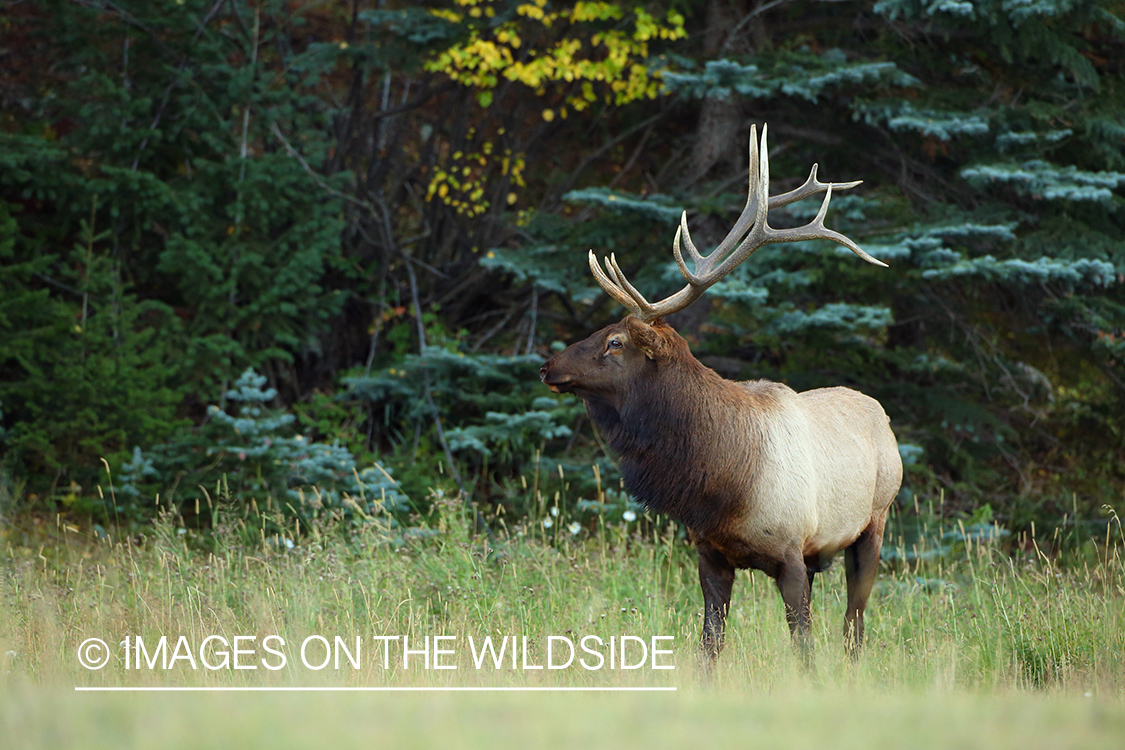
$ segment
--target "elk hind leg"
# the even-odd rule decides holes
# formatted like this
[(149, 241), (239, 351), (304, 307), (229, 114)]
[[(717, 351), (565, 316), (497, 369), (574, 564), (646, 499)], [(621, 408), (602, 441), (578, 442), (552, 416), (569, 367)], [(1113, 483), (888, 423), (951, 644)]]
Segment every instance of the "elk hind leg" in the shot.
[(845, 549), (845, 570), (847, 586), (847, 604), (844, 629), (845, 647), (852, 660), (857, 659), (862, 645), (864, 630), (864, 611), (875, 581), (886, 518), (885, 513), (872, 522), (850, 546)]

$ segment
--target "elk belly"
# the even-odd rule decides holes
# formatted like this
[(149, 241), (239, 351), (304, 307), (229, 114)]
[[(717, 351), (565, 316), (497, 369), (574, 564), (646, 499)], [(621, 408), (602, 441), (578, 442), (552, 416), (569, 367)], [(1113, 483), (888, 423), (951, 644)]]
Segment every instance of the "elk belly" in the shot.
[(816, 476), (813, 466), (804, 453), (781, 450), (766, 452), (760, 458), (756, 475), (747, 490), (747, 501), (731, 529), (743, 545), (768, 558), (780, 560), (795, 546), (803, 547), (806, 540), (815, 536), (819, 527)]

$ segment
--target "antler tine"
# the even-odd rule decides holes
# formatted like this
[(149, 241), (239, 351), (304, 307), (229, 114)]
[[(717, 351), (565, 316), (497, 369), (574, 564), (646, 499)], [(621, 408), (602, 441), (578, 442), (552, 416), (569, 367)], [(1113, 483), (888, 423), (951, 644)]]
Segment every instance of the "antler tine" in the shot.
[(862, 184), (862, 180), (853, 181), (844, 183), (824, 183), (819, 181), (817, 177), (818, 165), (814, 163), (809, 176), (803, 185), (795, 189), (779, 195), (770, 197), (769, 204), (770, 209), (782, 207), (824, 191), (831, 187), (836, 190), (850, 189)]
[(613, 285), (624, 292), (618, 274), (614, 267), (614, 264), (611, 264), (609, 257), (603, 257), (602, 261), (605, 268), (606, 277), (607, 276), (613, 284)]
[[(613, 280), (608, 277), (600, 268), (596, 257), (591, 249), (588, 254), (589, 266), (595, 279), (604, 291), (625, 307), (633, 314), (639, 316), (641, 312), (639, 305)], [(612, 268), (607, 264), (607, 268), (613, 273)]]
[(681, 235), (682, 235), (690, 256), (696, 267), (705, 260), (699, 252), (691, 240), (687, 225), (687, 212), (686, 210), (681, 213), (680, 225), (677, 230), (674, 240), (674, 251), (679, 262), (683, 266), (680, 250), (679, 251)]
[(638, 307), (641, 312), (651, 311), (653, 306), (647, 300), (628, 280), (616, 261), (615, 254), (611, 253), (610, 257), (606, 261), (608, 267), (610, 267), (620, 287), (631, 297)]
[(605, 272), (599, 267), (594, 252), (589, 251), (589, 261), (591, 270), (599, 284), (606, 292), (629, 310), (631, 314), (646, 321), (650, 321), (662, 315), (663, 306), (650, 304), (641, 292), (631, 284), (617, 262), (613, 252), (608, 258), (604, 258)]
[(687, 267), (682, 255), (681, 244), (681, 237), (686, 242), (689, 252), (697, 268), (702, 261), (702, 259), (687, 233), (686, 226), (686, 210), (681, 217), (681, 226), (677, 228), (673, 243), (673, 250), (674, 258), (684, 278), (690, 280), (693, 274)]
[(887, 264), (875, 258), (867, 253), (848, 237), (824, 226), (824, 221), (833, 191), (834, 184), (829, 184), (820, 208), (814, 220), (805, 226), (784, 230), (776, 230), (766, 227), (772, 236), (767, 242), (792, 242), (810, 239), (824, 239), (831, 240), (843, 245), (868, 263), (887, 268)]

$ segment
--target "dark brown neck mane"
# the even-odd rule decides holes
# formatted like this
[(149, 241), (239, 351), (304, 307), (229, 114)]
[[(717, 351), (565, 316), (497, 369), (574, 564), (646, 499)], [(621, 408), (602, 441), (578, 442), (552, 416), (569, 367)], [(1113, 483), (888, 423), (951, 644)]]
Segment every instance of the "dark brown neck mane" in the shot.
[[(705, 535), (728, 515), (729, 505), (740, 496), (731, 483), (744, 483), (753, 471), (757, 449), (756, 436), (729, 434), (748, 424), (745, 411), (742, 420), (732, 419), (730, 400), (752, 398), (739, 385), (725, 380), (694, 358), (681, 338), (672, 357), (653, 363), (643, 376), (632, 379), (626, 393), (617, 395), (618, 408), (606, 399), (593, 396), (584, 398), (588, 414), (619, 461), (626, 489), (646, 507), (684, 522), (690, 529)], [(698, 469), (704, 466), (738, 466), (737, 476), (730, 470), (709, 474)]]

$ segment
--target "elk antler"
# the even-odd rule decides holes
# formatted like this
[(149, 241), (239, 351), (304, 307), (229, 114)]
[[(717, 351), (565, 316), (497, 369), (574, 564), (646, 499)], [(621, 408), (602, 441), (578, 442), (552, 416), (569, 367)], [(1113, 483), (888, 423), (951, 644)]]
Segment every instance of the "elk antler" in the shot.
[[(821, 239), (831, 240), (843, 245), (867, 262), (886, 267), (884, 263), (872, 257), (846, 236), (825, 227), (823, 223), (833, 191), (852, 188), (862, 182), (824, 183), (817, 179), (818, 166), (814, 164), (808, 178), (802, 186), (784, 194), (768, 197), (769, 169), (765, 124), (759, 149), (755, 125), (751, 127), (749, 151), (750, 159), (748, 198), (746, 205), (731, 231), (709, 255), (701, 255), (691, 240), (687, 226), (687, 211), (682, 214), (673, 245), (675, 259), (688, 285), (671, 296), (652, 304), (627, 280), (612, 253), (605, 261), (606, 272), (602, 271), (592, 250), (588, 253), (591, 271), (603, 290), (627, 308), (632, 315), (648, 322), (685, 308), (752, 254), (766, 244)], [(815, 220), (806, 225), (787, 229), (775, 229), (768, 226), (768, 209), (787, 205), (821, 192), (826, 193)], [(681, 238), (694, 265), (694, 271), (688, 269), (682, 254)]]

